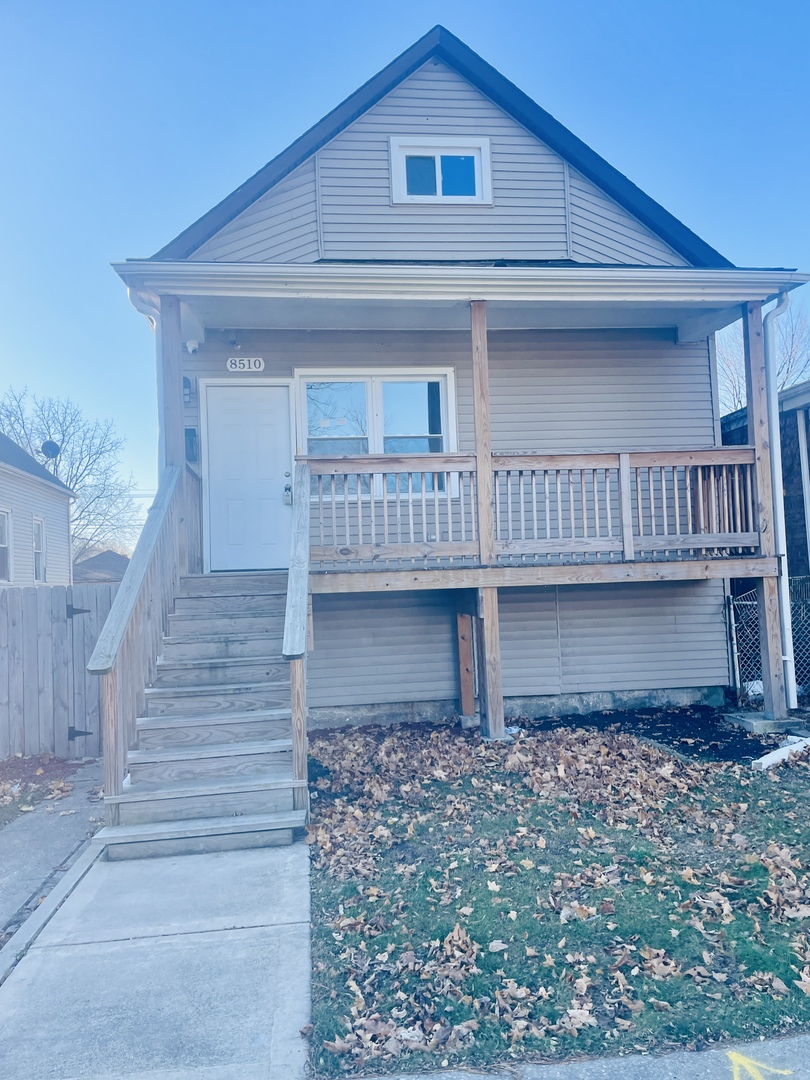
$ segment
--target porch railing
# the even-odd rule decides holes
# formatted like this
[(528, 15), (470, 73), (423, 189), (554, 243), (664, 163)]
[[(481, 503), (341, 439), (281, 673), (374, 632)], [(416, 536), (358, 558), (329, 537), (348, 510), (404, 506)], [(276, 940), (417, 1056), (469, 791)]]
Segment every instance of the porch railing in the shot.
[[(137, 717), (143, 712), (144, 689), (154, 678), (156, 661), (180, 576), (188, 571), (188, 535), (186, 519), (191, 508), (192, 519), (198, 512), (198, 482), (195, 476), (176, 466), (169, 466), (163, 471), (156, 496), (128, 567), (88, 665), (88, 672), (101, 676), (101, 719), (104, 756), (104, 792), (106, 797), (122, 794), (127, 765), (127, 751), (135, 742)], [(118, 806), (113, 803), (106, 803), (107, 825), (118, 825)]]
[[(492, 456), (493, 484), (492, 512), (496, 562), (500, 565), (584, 561), (593, 562), (734, 557), (755, 554), (759, 546), (754, 472), (755, 450), (746, 446), (707, 450), (550, 455), (496, 454)], [(479, 544), (482, 523), (478, 520), (476, 461), (471, 455), (449, 454), (305, 459), (310, 467), (311, 558), (314, 569), (379, 569), (416, 566), (484, 565)]]

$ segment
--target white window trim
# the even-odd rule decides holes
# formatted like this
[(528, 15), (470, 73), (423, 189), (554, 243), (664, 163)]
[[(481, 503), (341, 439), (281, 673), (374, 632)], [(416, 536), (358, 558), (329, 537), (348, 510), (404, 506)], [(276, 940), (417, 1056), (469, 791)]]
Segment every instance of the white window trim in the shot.
[[(33, 577), (35, 584), (45, 584), (47, 581), (47, 544), (45, 518), (37, 516), (32, 516), (32, 565)], [(35, 546), (36, 530), (37, 523), (41, 526), (42, 546), (41, 550), (42, 574), (41, 578), (36, 577), (36, 558), (37, 550)]]
[(7, 533), (9, 572), (8, 578), (0, 578), (4, 584), (11, 584), (14, 579), (14, 555), (13, 532), (13, 513), (10, 507), (0, 505), (0, 513), (6, 515), (7, 519)]
[[(486, 137), (436, 136), (410, 137), (400, 137), (390, 136), (389, 141), (392, 204), (475, 205), (492, 205), (492, 193), (490, 139)], [(407, 152), (416, 151), (425, 151), (425, 156), (439, 157), (442, 151), (469, 151), (475, 160), (476, 191), (475, 196), (444, 196), (439, 192), (435, 195), (411, 195), (407, 194), (405, 161)]]
[(414, 381), (443, 380), (443, 391), (441, 397), (444, 453), (456, 453), (458, 446), (456, 407), (455, 372), (453, 368), (376, 368), (363, 368), (296, 369), (294, 376), (296, 385), (297, 417), (297, 455), (307, 455), (308, 430), (307, 417), (306, 383), (313, 380), (336, 382), (363, 381), (367, 383), (367, 420), (369, 448), (369, 455), (384, 454), (384, 432), (381, 383), (392, 381)]

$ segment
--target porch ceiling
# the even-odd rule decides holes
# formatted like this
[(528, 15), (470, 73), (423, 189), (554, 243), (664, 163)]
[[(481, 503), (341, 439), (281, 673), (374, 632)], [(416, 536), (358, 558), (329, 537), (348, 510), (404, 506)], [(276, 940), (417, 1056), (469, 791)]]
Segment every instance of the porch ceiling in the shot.
[(198, 337), (204, 329), (401, 329), (466, 330), (470, 327), (469, 300), (487, 299), (489, 329), (674, 328), (680, 340), (697, 340), (739, 318), (741, 304), (752, 300), (766, 301), (807, 281), (809, 276), (789, 270), (697, 270), (685, 268), (624, 268), (308, 265), (179, 263), (142, 261), (113, 266), (131, 290), (147, 301), (168, 293), (182, 300), (184, 337)]

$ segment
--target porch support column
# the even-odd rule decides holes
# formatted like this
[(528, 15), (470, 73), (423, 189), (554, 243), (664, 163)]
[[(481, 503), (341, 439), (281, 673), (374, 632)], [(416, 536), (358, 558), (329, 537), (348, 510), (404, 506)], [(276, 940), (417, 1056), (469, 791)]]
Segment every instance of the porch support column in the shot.
[(473, 372), (475, 446), (477, 469), (477, 504), (480, 562), (482, 566), (495, 565), (495, 542), (493, 508), (493, 486), (487, 329), (486, 302), (482, 300), (471, 301), (471, 324)]
[(182, 468), (185, 464), (185, 447), (183, 415), (182, 337), (179, 300), (173, 296), (162, 296), (160, 302), (160, 332), (159, 379), (160, 466), (175, 465)]
[[(771, 482), (770, 443), (761, 302), (748, 302), (742, 308), (748, 421), (748, 441), (755, 449), (756, 511), (760, 540), (760, 557), (771, 557), (775, 555), (773, 492)], [(764, 703), (764, 716), (768, 719), (785, 719), (787, 712), (777, 578), (760, 578), (756, 581)]]
[(474, 590), (458, 589), (454, 590), (456, 597), (456, 615), (459, 673), (459, 710), (462, 720), (472, 724), (475, 716), (475, 670), (474, 651), (475, 647), (474, 620), (477, 614), (477, 596)]
[(498, 607), (498, 590), (495, 586), (478, 589), (479, 609), (480, 615), (478, 627), (479, 657), (479, 692), (481, 711), (481, 735), (492, 740), (502, 740), (506, 738), (504, 716)]

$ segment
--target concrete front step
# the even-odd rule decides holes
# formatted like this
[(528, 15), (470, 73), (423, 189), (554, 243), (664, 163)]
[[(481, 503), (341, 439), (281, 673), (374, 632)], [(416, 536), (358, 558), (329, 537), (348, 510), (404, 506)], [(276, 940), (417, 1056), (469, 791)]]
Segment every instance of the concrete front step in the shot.
[(288, 680), (260, 683), (213, 685), (198, 687), (149, 687), (144, 691), (147, 717), (204, 715), (288, 708), (290, 703), (290, 685)]
[(265, 613), (247, 612), (184, 614), (170, 614), (169, 619), (169, 637), (173, 639), (181, 637), (187, 640), (198, 637), (233, 633), (238, 634), (265, 633), (271, 635), (283, 635), (284, 620), (285, 616), (283, 611)]
[(214, 573), (181, 577), (175, 597), (214, 596), (227, 596), (264, 593), (286, 593), (287, 589), (288, 575), (286, 571), (268, 571), (254, 573), (232, 572)]
[(286, 592), (243, 594), (220, 596), (175, 597), (175, 614), (215, 614), (242, 613), (249, 612), (261, 614), (284, 614), (286, 607)]
[(106, 845), (108, 859), (120, 859), (198, 853), (254, 847), (285, 845), (292, 843), (294, 830), (305, 827), (305, 811), (299, 810), (235, 817), (231, 816), (113, 826), (107, 826), (94, 835), (93, 845)]
[(252, 815), (293, 810), (294, 789), (306, 788), (306, 783), (287, 777), (262, 777), (255, 779), (228, 779), (211, 783), (188, 782), (175, 784), (168, 788), (145, 786), (127, 787), (122, 795), (105, 798), (105, 805), (118, 805), (121, 825), (206, 818)]
[(190, 781), (207, 782), (217, 779), (226, 779), (292, 775), (292, 739), (269, 740), (174, 747), (129, 751), (127, 758), (132, 788), (140, 783), (161, 784), (167, 787)]
[(152, 686), (157, 687), (198, 687), (206, 685), (215, 685), (277, 682), (289, 678), (289, 662), (278, 656), (214, 659), (197, 659), (179, 660), (162, 658), (158, 660)]
[(266, 739), (289, 738), (291, 733), (291, 712), (289, 708), (239, 713), (215, 714), (208, 716), (200, 715), (139, 718), (136, 722), (138, 745), (139, 750), (179, 748), (203, 745), (220, 745), (233, 742), (256, 742)]
[(276, 632), (260, 631), (249, 633), (215, 634), (198, 635), (192, 634), (164, 638), (162, 658), (167, 661), (192, 660), (214, 660), (245, 657), (259, 657), (280, 656), (283, 637), (283, 624), (280, 619)]

